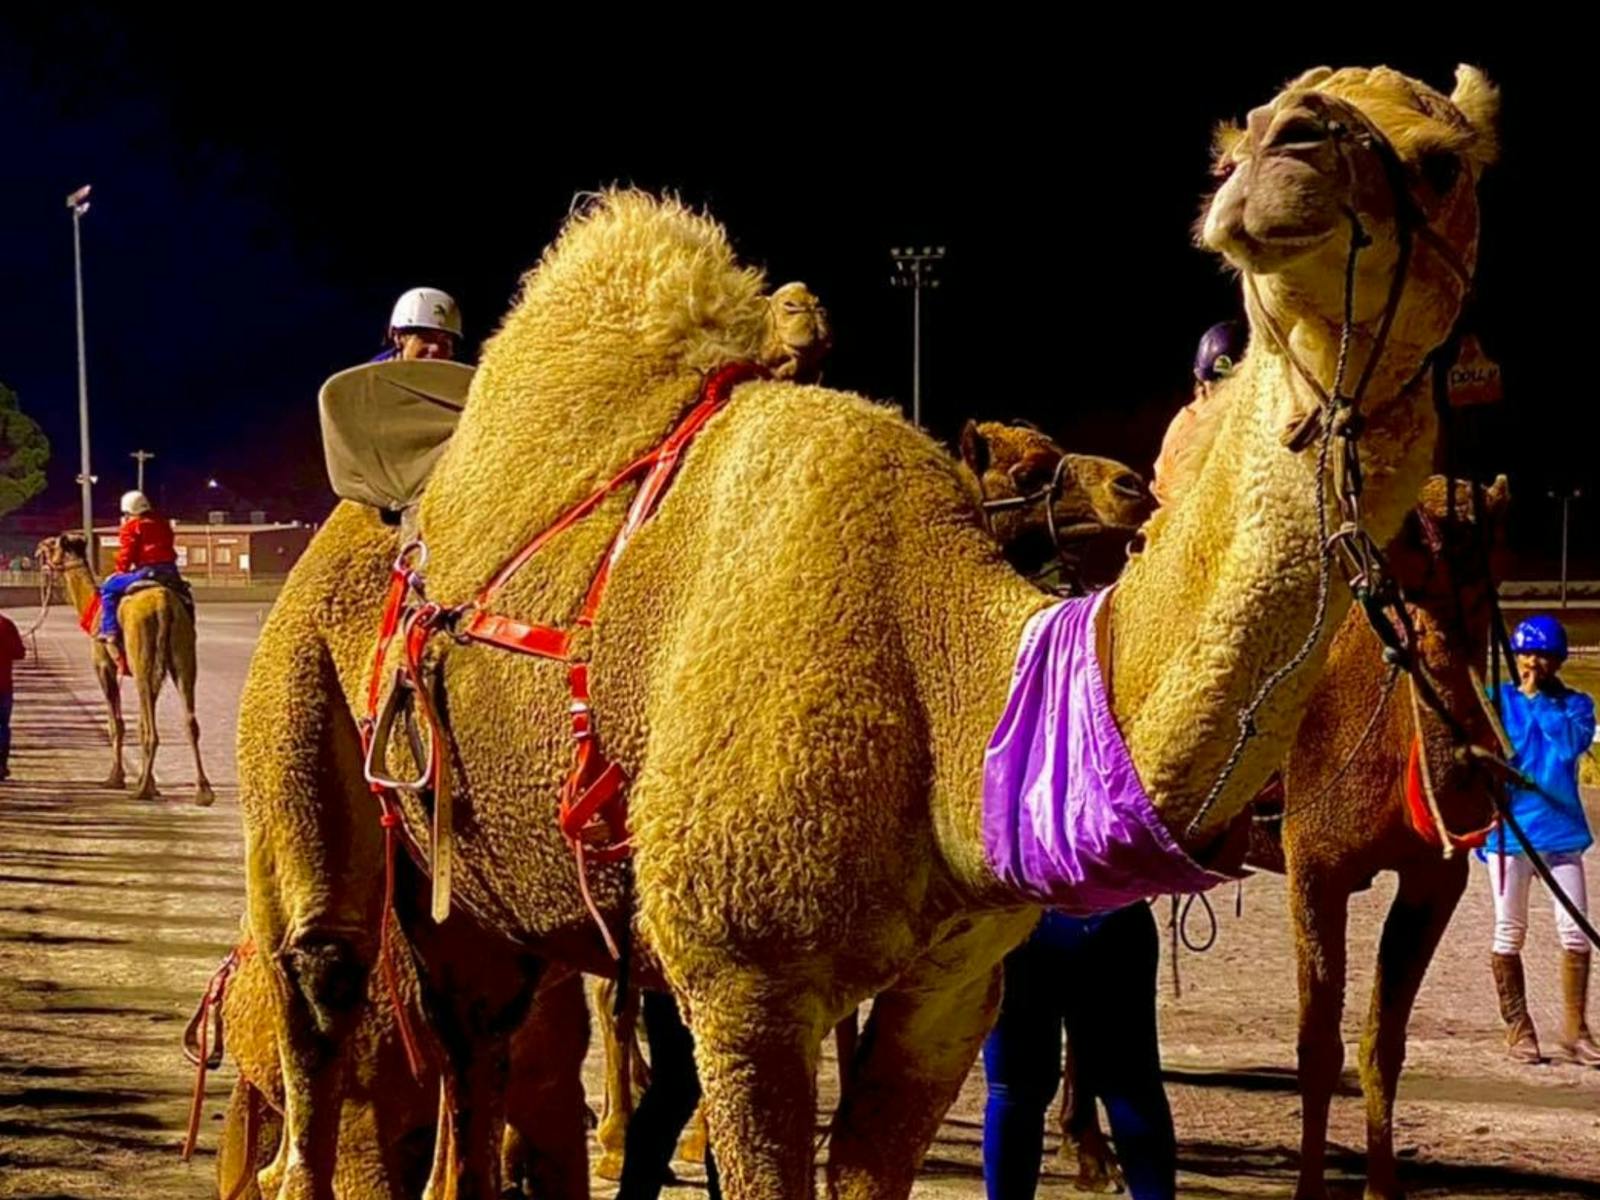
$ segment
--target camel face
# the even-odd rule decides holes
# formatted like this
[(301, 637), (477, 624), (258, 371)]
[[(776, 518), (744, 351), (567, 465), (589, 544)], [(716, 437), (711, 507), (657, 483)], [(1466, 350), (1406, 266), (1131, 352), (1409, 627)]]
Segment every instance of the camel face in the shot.
[[(1425, 627), (1447, 625), (1488, 600), (1488, 580), (1502, 575), (1495, 560), (1501, 552), (1501, 534), (1510, 496), (1505, 475), (1483, 490), (1481, 517), (1473, 498), (1473, 485), (1465, 480), (1453, 480), (1454, 494), (1452, 499), (1444, 476), (1430, 477), (1412, 513), (1387, 551), (1390, 567), (1407, 600), (1416, 607), (1419, 622)], [(1486, 577), (1483, 566), (1491, 567)]]
[(1342, 320), (1344, 267), (1350, 252), (1353, 218), (1371, 244), (1360, 256), (1354, 316), (1367, 321), (1383, 311), (1400, 247), (1399, 217), (1408, 208), (1410, 224), (1431, 230), (1438, 239), (1412, 253), (1407, 275), (1458, 301), (1475, 261), (1477, 229), (1476, 177), (1495, 154), (1492, 126), (1497, 94), (1478, 71), (1463, 66), (1452, 98), (1386, 68), (1309, 71), (1270, 103), (1250, 113), (1244, 130), (1224, 130), (1218, 136), (1218, 173), (1226, 176), (1203, 218), (1199, 239), (1235, 266), (1258, 276), (1277, 276), (1279, 288), (1332, 323)]
[(793, 282), (776, 289), (768, 299), (769, 326), (761, 351), (761, 360), (776, 378), (793, 379), (799, 382), (815, 382), (822, 361), (832, 346), (831, 327), (827, 312), (816, 295), (802, 282)]
[(61, 571), (71, 562), (83, 563), (87, 561), (87, 543), (81, 535), (64, 534), (40, 540), (35, 551), (35, 560), (46, 570)]
[(989, 515), (991, 532), (1006, 550), (1007, 559), (1023, 571), (1036, 570), (1058, 554), (1050, 532), (1051, 519), (1062, 542), (1086, 541), (1112, 534), (1120, 544), (1139, 529), (1154, 509), (1154, 500), (1142, 477), (1123, 464), (1107, 458), (1068, 454), (1043, 432), (1024, 425), (969, 422), (961, 435), (961, 460), (977, 481), (982, 500), (990, 503), (1043, 494), (1062, 472), (1050, 517), (1041, 504), (993, 510)]

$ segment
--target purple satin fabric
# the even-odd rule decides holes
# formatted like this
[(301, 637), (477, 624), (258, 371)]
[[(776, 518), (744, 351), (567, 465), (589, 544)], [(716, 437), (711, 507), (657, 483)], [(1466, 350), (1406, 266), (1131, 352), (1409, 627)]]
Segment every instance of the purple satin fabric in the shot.
[(983, 790), (983, 830), (987, 859), (1000, 879), (1035, 903), (1079, 914), (1108, 911), (1154, 895), (1202, 891), (1232, 877), (1201, 868), (1181, 849), (1147, 797), (1113, 716), (1095, 648), (1095, 615), (1110, 593), (1107, 589), (1087, 597), (1068, 599), (1033, 616), (1024, 629), (1007, 705), (986, 751)]

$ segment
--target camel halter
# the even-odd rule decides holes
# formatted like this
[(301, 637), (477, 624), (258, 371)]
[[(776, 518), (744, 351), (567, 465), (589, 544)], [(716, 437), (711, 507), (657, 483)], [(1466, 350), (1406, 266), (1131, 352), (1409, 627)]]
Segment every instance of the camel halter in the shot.
[[(1064, 451), (1057, 462), (1049, 482), (1031, 492), (998, 499), (988, 499), (982, 472), (975, 472), (979, 497), (979, 507), (985, 529), (993, 538), (994, 532), (991, 513), (1026, 509), (1043, 505), (1047, 530), (1056, 560), (1066, 577), (1076, 583), (1077, 563), (1069, 553), (1070, 543), (1104, 532), (1104, 526), (1094, 522), (1080, 522), (1062, 527), (1057, 524), (1055, 506), (1064, 492), (1071, 473), (1068, 457)], [(1049, 568), (1048, 563), (1029, 577), (1036, 580), (1048, 573)]]
[[(1380, 547), (1362, 525), (1360, 504), (1363, 482), (1358, 443), (1362, 422), (1361, 403), (1387, 344), (1408, 283), (1414, 242), (1421, 240), (1437, 252), (1463, 285), (1462, 308), (1472, 285), (1472, 273), (1443, 239), (1429, 227), (1426, 216), (1408, 188), (1403, 165), (1390, 140), (1358, 108), (1312, 92), (1355, 122), (1353, 128), (1340, 119), (1327, 124), (1352, 190), (1356, 177), (1350, 160), (1354, 147), (1371, 151), (1379, 160), (1393, 201), (1397, 252), (1385, 306), (1370, 353), (1353, 390), (1344, 390), (1350, 351), (1357, 325), (1354, 313), (1357, 267), (1360, 253), (1373, 243), (1351, 201), (1344, 206), (1350, 237), (1343, 288), (1343, 313), (1332, 389), (1324, 389), (1314, 372), (1294, 354), (1287, 338), (1262, 301), (1254, 272), (1245, 271), (1246, 290), (1253, 315), (1317, 400), (1316, 407), (1283, 438), (1288, 449), (1297, 454), (1317, 439), (1319, 450), (1313, 482), (1321, 554), (1314, 617), (1301, 647), (1263, 681), (1251, 701), (1238, 712), (1238, 735), (1218, 775), (1185, 831), (1194, 837), (1238, 766), (1249, 743), (1258, 734), (1257, 715), (1275, 690), (1310, 658), (1324, 631), (1331, 595), (1331, 574), (1336, 562), (1345, 582), (1402, 668), (1414, 675), (1421, 669), (1412, 651), (1416, 639), (1402, 640), (1394, 620), (1409, 628), (1409, 618)], [(1438, 352), (1452, 341), (1448, 337), (1427, 354), (1397, 395), (1405, 396), (1441, 365)], [(1338, 531), (1330, 533), (1325, 493), (1330, 478), (1342, 521)], [(1257, 155), (1261, 154), (1260, 126), (1249, 134)], [(1333, 441), (1340, 443), (1337, 458), (1333, 456)]]

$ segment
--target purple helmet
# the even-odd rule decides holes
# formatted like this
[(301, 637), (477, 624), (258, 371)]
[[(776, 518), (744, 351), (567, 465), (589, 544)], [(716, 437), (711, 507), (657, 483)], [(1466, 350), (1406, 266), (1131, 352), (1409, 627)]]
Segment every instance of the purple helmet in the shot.
[(1239, 321), (1228, 321), (1212, 326), (1200, 339), (1195, 358), (1193, 370), (1197, 382), (1213, 382), (1231, 374), (1243, 357), (1247, 342), (1247, 329)]

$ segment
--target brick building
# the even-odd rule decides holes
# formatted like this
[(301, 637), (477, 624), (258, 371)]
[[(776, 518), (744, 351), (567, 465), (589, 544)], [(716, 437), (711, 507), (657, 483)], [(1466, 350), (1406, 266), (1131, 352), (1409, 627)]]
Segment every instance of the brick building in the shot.
[[(281, 581), (305, 549), (315, 530), (302, 523), (174, 523), (174, 539), (180, 569), (195, 584), (222, 586)], [(110, 571), (119, 538), (117, 527), (96, 527), (101, 571)]]

